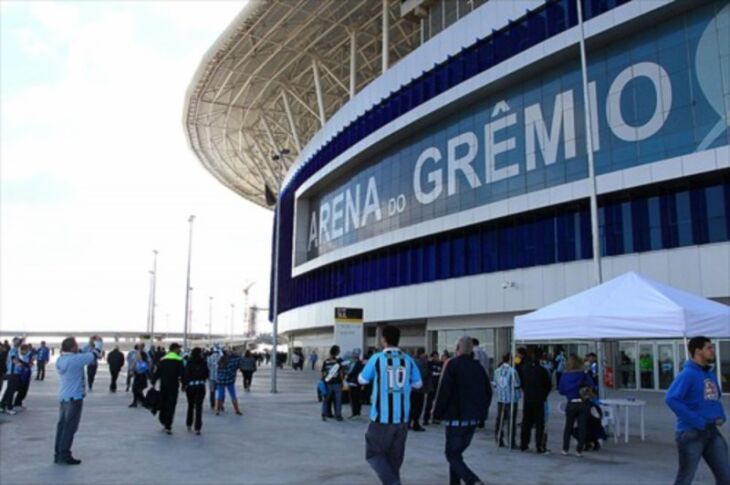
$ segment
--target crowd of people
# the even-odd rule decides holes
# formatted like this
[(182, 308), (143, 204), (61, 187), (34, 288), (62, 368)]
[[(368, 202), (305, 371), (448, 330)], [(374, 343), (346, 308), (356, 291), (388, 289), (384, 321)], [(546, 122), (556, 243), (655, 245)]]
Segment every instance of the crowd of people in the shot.
[(38, 348), (19, 337), (15, 337), (11, 343), (6, 340), (0, 344), (0, 397), (0, 413), (13, 416), (19, 411), (25, 410), (24, 403), (29, 391), (35, 367), (36, 371), (35, 380), (40, 381), (45, 380), (46, 373), (45, 368), (50, 359), (52, 351), (43, 340)]

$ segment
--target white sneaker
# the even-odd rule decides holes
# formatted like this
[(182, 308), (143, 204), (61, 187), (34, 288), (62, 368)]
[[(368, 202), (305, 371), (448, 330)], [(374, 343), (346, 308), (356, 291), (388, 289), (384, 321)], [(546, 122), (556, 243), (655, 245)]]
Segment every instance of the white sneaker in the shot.
[(578, 451), (576, 451), (575, 454), (576, 457), (583, 457), (583, 453)]
[(561, 450), (561, 454), (564, 456), (569, 456), (569, 452), (564, 450)]
[(5, 413), (12, 416), (17, 414), (18, 413), (14, 410), (6, 410)]

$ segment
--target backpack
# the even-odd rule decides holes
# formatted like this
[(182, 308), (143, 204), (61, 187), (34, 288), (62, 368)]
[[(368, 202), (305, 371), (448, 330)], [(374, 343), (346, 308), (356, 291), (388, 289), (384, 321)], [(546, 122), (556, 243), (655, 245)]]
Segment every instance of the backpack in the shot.
[(136, 364), (135, 369), (135, 373), (138, 374), (145, 374), (149, 372), (149, 364), (144, 360), (139, 360)]

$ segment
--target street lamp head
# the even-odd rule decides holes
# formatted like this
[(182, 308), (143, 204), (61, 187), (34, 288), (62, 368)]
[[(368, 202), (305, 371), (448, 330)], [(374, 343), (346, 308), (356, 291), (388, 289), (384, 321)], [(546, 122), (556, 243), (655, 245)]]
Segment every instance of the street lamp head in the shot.
[(154, 249), (153, 248), (153, 252), (156, 256), (158, 254), (158, 250)]
[(190, 215), (188, 219), (189, 220), (187, 221), (192, 223), (195, 218), (195, 215)]

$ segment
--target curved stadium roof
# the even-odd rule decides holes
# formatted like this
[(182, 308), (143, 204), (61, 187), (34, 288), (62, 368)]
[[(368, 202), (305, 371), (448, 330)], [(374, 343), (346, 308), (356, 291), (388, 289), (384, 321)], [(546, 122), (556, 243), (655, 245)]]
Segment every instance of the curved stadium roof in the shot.
[[(227, 187), (256, 204), (267, 207), (265, 191), (266, 185), (276, 194), (289, 168), (311, 138), (344, 103), (383, 72), (382, 48), (383, 42), (383, 3), (375, 0), (250, 0), (244, 8), (205, 55), (188, 89), (184, 112), (185, 131), (191, 147), (206, 169)], [(420, 23), (400, 17), (400, 2), (386, 2), (388, 13), (388, 59), (391, 66), (421, 44)], [(354, 37), (355, 79), (350, 79), (351, 53)], [(287, 150), (291, 151), (289, 156), (276, 156)]]

